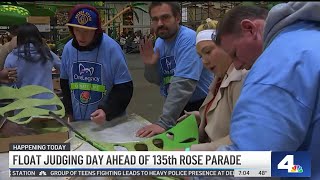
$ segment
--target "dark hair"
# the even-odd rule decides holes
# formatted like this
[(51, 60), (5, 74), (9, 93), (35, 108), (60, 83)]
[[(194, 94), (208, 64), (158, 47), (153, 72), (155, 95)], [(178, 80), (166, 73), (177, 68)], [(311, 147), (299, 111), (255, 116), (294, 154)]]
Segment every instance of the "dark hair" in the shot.
[(19, 26), (17, 25), (13, 25), (9, 27), (8, 32), (13, 36), (17, 36), (18, 32), (18, 30)]
[(149, 7), (149, 15), (152, 15), (150, 14), (152, 9), (157, 6), (161, 6), (162, 4), (166, 4), (170, 6), (171, 8), (172, 14), (173, 12), (174, 17), (180, 16), (181, 14), (180, 4), (177, 2), (152, 2)]
[[(23, 47), (24, 55), (23, 57), (28, 61), (35, 61), (42, 60), (45, 62), (48, 60), (53, 60), (53, 57), (49, 49), (49, 48), (43, 40), (41, 35), (38, 29), (35, 25), (30, 23), (25, 23), (27, 24), (20, 25), (18, 31), (17, 40), (18, 54), (20, 54), (21, 47)], [(34, 44), (33, 45), (38, 53), (39, 53), (40, 57), (41, 58), (37, 59), (32, 58), (30, 51), (30, 44)]]
[(223, 35), (235, 34), (240, 33), (240, 22), (245, 19), (253, 20), (260, 19), (266, 19), (268, 14), (268, 10), (267, 9), (255, 6), (246, 6), (240, 5), (233, 8), (224, 15), (223, 19), (220, 20), (217, 27), (217, 39), (215, 43), (220, 44), (222, 34)]

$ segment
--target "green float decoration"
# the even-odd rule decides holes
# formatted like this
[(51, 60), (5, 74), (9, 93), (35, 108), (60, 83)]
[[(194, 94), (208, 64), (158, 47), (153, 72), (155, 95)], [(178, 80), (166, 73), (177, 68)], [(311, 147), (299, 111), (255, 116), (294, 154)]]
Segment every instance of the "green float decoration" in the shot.
[[(57, 95), (48, 89), (40, 86), (33, 85), (25, 86), (19, 89), (5, 86), (0, 87), (1, 100), (10, 100), (14, 101), (0, 108), (0, 115), (5, 116), (6, 114), (8, 120), (18, 124), (27, 124), (41, 133), (66, 131), (66, 127), (62, 127), (55, 121), (49, 121), (44, 124), (32, 123), (31, 120), (36, 117), (43, 118), (52, 118), (49, 115), (49, 110), (40, 108), (39, 106), (50, 105), (56, 105), (58, 108), (54, 113), (61, 117), (65, 116), (65, 110), (63, 104)], [(198, 144), (198, 126), (194, 115), (191, 115), (174, 127), (161, 134), (155, 136), (140, 142), (115, 143), (101, 142), (91, 140), (85, 136), (81, 139), (87, 142), (100, 151), (115, 151), (115, 146), (120, 146), (125, 148), (130, 151), (150, 151), (173, 150), (189, 147), (193, 144)], [(44, 93), (49, 93), (54, 96), (50, 99), (37, 99), (32, 97), (32, 96)], [(18, 110), (22, 110), (21, 111), (17, 113)]]
[(18, 5), (28, 10), (31, 16), (48, 16), (52, 17), (55, 16), (55, 15), (57, 8), (56, 6), (41, 5), (29, 4), (22, 4)]
[(136, 21), (139, 22), (139, 18), (137, 13), (136, 10), (138, 9), (145, 13), (148, 13), (148, 10), (143, 7), (149, 4), (142, 2), (131, 2), (125, 6), (127, 7), (125, 8), (118, 13), (119, 14), (114, 15), (114, 17), (106, 22), (103, 26), (104, 27), (108, 26), (115, 20), (125, 13), (130, 12), (130, 11), (133, 12), (134, 17), (138, 20)]
[[(14, 100), (9, 104), (0, 108), (0, 115), (5, 116), (5, 114), (8, 116), (7, 119), (15, 123), (20, 124), (28, 124), (34, 117), (41, 118), (47, 118), (51, 119), (51, 116), (49, 116), (49, 110), (42, 108), (38, 106), (51, 105), (56, 105), (58, 110), (52, 111), (61, 117), (64, 117), (65, 113), (65, 109), (63, 104), (58, 96), (50, 90), (41, 86), (32, 85), (28, 85), (23, 87), (19, 89), (14, 88), (5, 86), (0, 87), (1, 100)], [(31, 97), (38, 94), (43, 94), (41, 93), (51, 94), (53, 98), (49, 99), (38, 99)]]
[(30, 16), (30, 15), (29, 11), (24, 8), (18, 6), (8, 5), (0, 5), (0, 25), (3, 26), (7, 26), (21, 24), (26, 23), (26, 17)]
[(144, 141), (138, 142), (117, 143), (113, 143), (101, 142), (93, 141), (86, 137), (85, 139), (80, 138), (81, 137), (75, 136), (77, 137), (87, 142), (97, 149), (101, 151), (115, 151), (115, 146), (120, 146), (125, 148), (129, 151), (153, 151), (172, 150), (190, 147), (190, 146), (194, 144), (198, 144), (199, 140), (198, 128), (195, 116), (191, 115), (174, 127), (161, 134), (155, 136)]

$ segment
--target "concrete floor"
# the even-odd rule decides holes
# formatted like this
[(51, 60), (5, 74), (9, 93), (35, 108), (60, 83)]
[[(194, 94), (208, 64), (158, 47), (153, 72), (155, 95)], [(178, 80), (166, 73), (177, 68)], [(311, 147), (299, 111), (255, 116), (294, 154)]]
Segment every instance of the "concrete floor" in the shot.
[(130, 103), (127, 110), (128, 114), (135, 113), (152, 122), (156, 121), (162, 111), (163, 102), (163, 98), (160, 94), (159, 87), (146, 81), (144, 77), (144, 65), (140, 57), (139, 52), (135, 54), (126, 54), (126, 58), (131, 75), (133, 79), (134, 87), (134, 93)]

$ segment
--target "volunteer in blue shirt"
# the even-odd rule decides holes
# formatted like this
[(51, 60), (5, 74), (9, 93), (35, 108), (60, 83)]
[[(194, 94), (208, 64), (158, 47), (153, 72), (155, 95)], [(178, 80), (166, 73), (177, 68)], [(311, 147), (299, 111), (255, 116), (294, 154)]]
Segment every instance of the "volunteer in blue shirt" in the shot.
[(71, 11), (68, 23), (66, 24), (69, 28), (74, 38), (65, 44), (62, 56), (61, 72), (60, 76), (61, 80), (61, 85), (67, 114), (72, 117), (74, 121), (87, 120), (91, 120), (99, 124), (103, 124), (108, 121), (125, 113), (125, 111), (131, 99), (133, 91), (133, 83), (126, 62), (125, 57), (118, 43), (102, 32), (99, 14), (93, 6), (79, 4), (75, 6)]
[(184, 26), (179, 25), (181, 17), (180, 10), (180, 4), (172, 2), (152, 2), (149, 8), (149, 12), (152, 22), (152, 27), (155, 31), (158, 37), (154, 48), (151, 40), (147, 39), (141, 43), (140, 50), (143, 61), (145, 65), (145, 77), (149, 82), (154, 83), (160, 86), (161, 95), (165, 97), (165, 101), (162, 114), (156, 123), (142, 128), (137, 132), (137, 136), (144, 137), (149, 137), (161, 133), (175, 125), (183, 110), (190, 111), (198, 111), (207, 95), (209, 87), (212, 81), (212, 75), (208, 70), (204, 68), (201, 60), (196, 51), (196, 32)]
[(217, 42), (232, 56), (236, 69), (246, 68), (250, 70), (245, 81), (239, 98), (232, 115), (230, 135), (233, 145), (218, 148), (222, 150), (241, 150), (250, 151), (254, 150), (275, 151), (308, 151), (311, 155), (311, 178), (298, 178), (320, 180), (320, 82), (320, 54), (319, 50), (320, 34), (320, 25), (319, 2), (290, 2), (277, 5), (271, 9), (269, 13), (262, 9), (255, 7), (238, 6), (227, 13), (219, 24)]
[[(58, 56), (52, 52), (42, 39), (41, 35), (37, 27), (34, 24), (28, 23), (20, 25), (17, 34), (17, 48), (14, 48), (10, 54), (8, 54), (4, 63), (4, 68), (17, 68), (17, 79), (18, 80), (8, 85), (19, 88), (29, 85), (36, 85), (41, 86), (53, 91), (52, 74), (52, 69), (53, 67), (58, 70), (60, 69), (60, 64), (61, 62)], [(41, 94), (37, 94), (32, 98), (47, 99), (52, 98), (52, 94), (46, 93)], [(56, 106), (51, 105), (49, 106), (40, 106), (46, 109), (56, 110)], [(32, 73), (29, 71), (34, 71)]]

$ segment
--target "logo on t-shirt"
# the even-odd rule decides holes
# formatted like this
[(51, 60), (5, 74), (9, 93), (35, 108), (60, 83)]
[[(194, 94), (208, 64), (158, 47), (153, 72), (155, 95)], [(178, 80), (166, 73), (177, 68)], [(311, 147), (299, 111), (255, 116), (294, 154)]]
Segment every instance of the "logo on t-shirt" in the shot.
[(89, 102), (90, 98), (90, 92), (88, 91), (82, 91), (82, 93), (80, 95), (80, 102), (84, 103), (84, 104)]
[(92, 76), (93, 75), (94, 69), (93, 67), (89, 68), (86, 68), (83, 64), (79, 64), (79, 71), (80, 75), (87, 73), (91, 74), (89, 75)]
[(172, 77), (173, 77), (176, 66), (176, 64), (174, 56), (168, 56), (160, 59), (161, 68), (162, 76), (162, 89), (164, 93), (165, 97), (166, 96), (168, 95), (168, 91), (167, 93)]
[(71, 88), (73, 91), (74, 96), (76, 100), (83, 104), (90, 104), (99, 102), (102, 98), (105, 92), (105, 87), (102, 83), (102, 78), (101, 80), (102, 72), (102, 64), (94, 62), (88, 62), (82, 61), (80, 62), (74, 62), (72, 69), (73, 78), (72, 76), (73, 81), (71, 84)]

